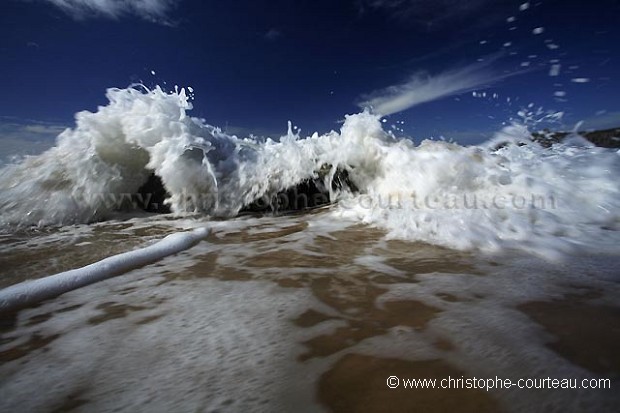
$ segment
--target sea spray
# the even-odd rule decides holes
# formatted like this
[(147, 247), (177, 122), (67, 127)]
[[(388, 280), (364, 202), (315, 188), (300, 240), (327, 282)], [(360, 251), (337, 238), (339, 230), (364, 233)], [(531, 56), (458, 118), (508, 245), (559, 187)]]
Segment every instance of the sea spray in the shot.
[[(323, 179), (334, 206), (330, 212), (355, 224), (361, 222), (387, 230), (388, 237), (422, 241), (454, 248), (490, 251), (515, 248), (554, 258), (577, 249), (614, 249), (618, 242), (620, 190), (617, 178), (620, 171), (620, 158), (615, 151), (581, 145), (577, 138), (545, 148), (532, 141), (526, 124), (516, 122), (498, 132), (493, 139), (482, 145), (465, 147), (454, 143), (426, 140), (416, 146), (410, 139), (398, 139), (384, 130), (379, 116), (366, 112), (346, 116), (340, 131), (302, 137), (290, 127), (287, 135), (274, 139), (242, 138), (225, 134), (221, 130), (187, 114), (193, 107), (183, 88), (169, 93), (157, 87), (152, 90), (142, 88), (108, 89), (109, 104), (93, 112), (78, 112), (75, 127), (60, 134), (56, 146), (44, 153), (0, 170), (0, 217), (3, 229), (10, 231), (20, 226), (75, 223), (103, 219), (114, 209), (114, 202), (101, 202), (102, 194), (134, 193), (152, 172), (158, 175), (169, 196), (166, 200), (174, 214), (189, 212), (216, 217), (232, 217), (255, 200), (266, 199), (310, 179)], [(359, 190), (355, 193), (330, 185), (337, 169), (346, 170), (351, 183)], [(320, 174), (327, 164), (332, 168), (327, 174)]]

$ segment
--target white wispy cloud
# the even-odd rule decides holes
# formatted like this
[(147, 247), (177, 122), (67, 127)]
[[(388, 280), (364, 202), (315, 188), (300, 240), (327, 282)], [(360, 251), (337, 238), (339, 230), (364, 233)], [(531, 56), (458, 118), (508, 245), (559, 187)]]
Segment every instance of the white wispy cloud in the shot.
[[(371, 11), (381, 11), (398, 21), (422, 26), (427, 29), (432, 29), (445, 24), (455, 19), (468, 17), (476, 12), (480, 11), (482, 7), (496, 0), (469, 0), (465, 1), (461, 0), (358, 0), (358, 9), (362, 14)], [(504, 3), (504, 0), (498, 0)]]
[(270, 28), (264, 35), (265, 40), (274, 41), (281, 37), (282, 36), (282, 32), (275, 28)]
[(4, 116), (0, 116), (0, 138), (32, 139), (47, 138), (54, 138), (63, 131), (68, 127), (60, 124), (41, 121)]
[(0, 117), (0, 165), (15, 156), (34, 155), (42, 152), (48, 149), (54, 145), (56, 136), (67, 128), (62, 125), (31, 120), (23, 120), (7, 117)]
[(582, 123), (580, 130), (599, 130), (604, 129), (615, 128), (620, 127), (620, 112), (618, 111), (606, 112), (608, 111), (602, 111), (602, 112), (590, 117), (584, 118), (586, 119), (581, 119)]
[(171, 20), (167, 16), (170, 11), (180, 0), (38, 0), (52, 4), (71, 16), (75, 19), (80, 20), (91, 18), (102, 18), (117, 19), (132, 15), (153, 22), (165, 24), (171, 24)]
[(414, 74), (406, 82), (375, 91), (363, 96), (359, 106), (363, 108), (369, 108), (375, 113), (385, 116), (399, 112), (420, 104), (469, 91), (487, 87), (509, 75), (498, 75), (489, 69), (487, 65), (476, 64), (446, 71), (436, 75), (420, 72)]

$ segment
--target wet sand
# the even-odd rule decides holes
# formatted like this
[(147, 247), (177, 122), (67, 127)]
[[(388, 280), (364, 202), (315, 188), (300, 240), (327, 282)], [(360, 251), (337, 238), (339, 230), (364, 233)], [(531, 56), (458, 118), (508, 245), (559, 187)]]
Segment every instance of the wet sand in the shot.
[(588, 301), (594, 298), (598, 298), (599, 294), (586, 293), (579, 295), (570, 295), (561, 299), (547, 302), (541, 301), (535, 301), (522, 304), (517, 308), (547, 330), (554, 337), (546, 344), (549, 348), (571, 362), (584, 368), (591, 372), (617, 380), (620, 379), (620, 353), (617, 348), (620, 343), (620, 306), (589, 304)]
[(482, 390), (472, 389), (418, 389), (414, 390), (402, 388), (390, 389), (386, 387), (386, 378), (391, 376), (440, 380), (446, 377), (461, 377), (465, 374), (440, 360), (411, 361), (407, 360), (373, 357), (356, 354), (348, 354), (343, 357), (327, 372), (322, 376), (319, 384), (318, 397), (332, 412), (430, 412), (496, 412), (502, 410), (490, 394)]
[[(114, 403), (116, 392), (123, 400), (143, 398), (135, 381), (147, 374), (174, 378), (178, 386), (194, 389), (173, 404), (183, 410), (198, 405), (197, 411), (285, 411), (299, 404), (300, 411), (371, 412), (523, 411), (525, 405), (538, 412), (550, 408), (579, 411), (583, 407), (612, 412), (617, 391), (568, 392), (525, 390), (500, 392), (469, 389), (435, 390), (388, 389), (385, 379), (392, 375), (405, 378), (487, 377), (493, 374), (510, 378), (560, 374), (611, 378), (617, 388), (620, 366), (616, 348), (620, 340), (620, 308), (614, 296), (614, 281), (598, 281), (592, 286), (571, 284), (562, 280), (565, 268), (526, 282), (553, 280), (528, 294), (519, 291), (524, 270), (498, 263), (498, 258), (482, 258), (425, 244), (383, 240), (383, 232), (359, 226), (345, 230), (316, 231), (303, 219), (292, 218), (275, 229), (269, 223), (238, 230), (216, 230), (198, 247), (153, 265), (16, 313), (1, 315), (0, 364), (0, 392), (7, 397), (0, 402), (1, 411), (31, 398), (40, 411), (107, 411), (116, 408), (127, 411), (129, 404)], [(95, 377), (91, 384), (69, 380), (72, 362), (88, 365), (89, 355), (75, 353), (75, 361), (62, 351), (69, 343), (98, 351), (115, 355), (105, 363), (122, 377), (117, 384), (107, 376)], [(260, 371), (278, 371), (268, 388), (277, 387), (276, 395), (258, 405), (235, 388)], [(70, 384), (33, 394), (27, 390), (36, 383), (16, 383), (26, 377), (44, 377), (50, 367)], [(233, 342), (239, 328), (247, 329), (250, 341), (265, 342), (266, 355), (255, 348), (242, 352)], [(224, 387), (213, 387), (207, 378), (219, 375), (218, 369), (239, 368), (247, 373), (230, 376)], [(199, 367), (172, 368), (166, 361), (186, 354), (192, 353)], [(213, 331), (223, 331), (223, 347), (212, 347), (210, 335), (199, 330), (201, 323), (212, 328), (227, 322)], [(145, 351), (128, 354), (109, 346), (113, 342), (129, 342)], [(116, 232), (117, 243), (129, 247), (137, 237)], [(194, 350), (168, 341), (174, 337), (201, 345)], [(298, 297), (281, 309), (270, 304), (289, 296)], [(91, 342), (100, 334), (112, 337), (113, 341)], [(231, 327), (235, 320), (248, 320), (244, 327)], [(260, 382), (252, 390), (258, 398), (262, 391)], [(265, 337), (265, 331), (280, 331), (279, 336)], [(231, 296), (212, 295), (214, 287)], [(192, 380), (207, 380), (197, 390)], [(151, 362), (154, 350), (163, 360)], [(65, 243), (64, 250), (70, 252), (75, 244)], [(85, 260), (98, 257), (95, 250)], [(212, 356), (222, 361), (210, 365)], [(253, 364), (264, 359), (264, 368)], [(148, 411), (148, 402), (137, 410)], [(270, 348), (286, 348), (272, 354)], [(21, 392), (7, 394), (17, 387)]]

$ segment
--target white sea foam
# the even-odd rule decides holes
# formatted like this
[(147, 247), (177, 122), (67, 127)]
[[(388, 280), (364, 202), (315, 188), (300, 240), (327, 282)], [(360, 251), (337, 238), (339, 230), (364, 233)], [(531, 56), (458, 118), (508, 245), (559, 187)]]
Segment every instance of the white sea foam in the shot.
[(619, 171), (620, 159), (613, 151), (581, 146), (571, 140), (547, 150), (534, 144), (519, 146), (521, 142), (529, 141), (529, 132), (524, 127), (512, 126), (502, 131), (484, 147), (462, 147), (454, 144), (426, 141), (414, 148), (408, 141), (383, 146), (379, 169), (365, 185), (365, 194), (351, 202), (341, 202), (340, 213), (388, 229), (392, 237), (420, 240), (462, 249), (476, 248), (491, 251), (506, 247), (515, 247), (552, 256), (559, 251), (570, 251), (573, 247), (584, 248), (599, 238), (598, 248), (613, 245), (608, 236), (618, 237), (620, 191), (614, 177)]
[(167, 201), (174, 212), (197, 212), (213, 216), (234, 216), (245, 206), (263, 196), (270, 196), (310, 178), (318, 178), (318, 170), (326, 163), (334, 166), (324, 181), (327, 189), (337, 166), (348, 170), (350, 179), (361, 191), (357, 194), (331, 192), (331, 199), (337, 201), (336, 214), (386, 229), (390, 237), (419, 240), (461, 249), (496, 250), (507, 247), (536, 251), (549, 256), (579, 248), (617, 245), (619, 223), (620, 189), (616, 178), (620, 170), (620, 159), (614, 151), (577, 144), (574, 139), (547, 149), (531, 142), (528, 128), (514, 123), (498, 133), (485, 145), (466, 147), (444, 142), (424, 141), (417, 146), (409, 139), (399, 140), (383, 129), (381, 119), (367, 112), (347, 116), (340, 131), (303, 137), (290, 126), (288, 134), (276, 140), (263, 140), (226, 135), (219, 129), (186, 114), (193, 107), (183, 88), (169, 93), (157, 88), (152, 90), (108, 89), (109, 104), (95, 113), (81, 112), (76, 115), (76, 127), (59, 135), (56, 146), (43, 154), (0, 170), (0, 215), (3, 227), (84, 222), (105, 218), (116, 205), (101, 201), (105, 196), (136, 191), (152, 170), (160, 177), (170, 196)]
[[(278, 288), (265, 282), (225, 283), (210, 278), (154, 287), (163, 280), (150, 270), (138, 270), (129, 285), (134, 291), (128, 295), (119, 294), (117, 290), (127, 288), (127, 280), (112, 280), (104, 286), (73, 292), (41, 306), (54, 317), (43, 325), (32, 326), (11, 335), (12, 339), (22, 340), (32, 334), (56, 338), (44, 351), (34, 351), (26, 357), (3, 365), (0, 406), (3, 411), (47, 411), (72, 394), (79, 394), (85, 405), (80, 408), (86, 411), (111, 411), (123, 409), (139, 412), (195, 411), (199, 410), (228, 412), (321, 411), (314, 398), (314, 382), (320, 373), (316, 367), (296, 364), (294, 358), (304, 350), (300, 343), (309, 334), (289, 322), (317, 301), (307, 291)], [(110, 306), (128, 309), (127, 317), (105, 320), (105, 309)], [(80, 309), (54, 312), (68, 306)], [(41, 386), (37, 391), (31, 384), (36, 382)], [(160, 300), (153, 304), (154, 294)], [(28, 316), (32, 309), (21, 313)]]

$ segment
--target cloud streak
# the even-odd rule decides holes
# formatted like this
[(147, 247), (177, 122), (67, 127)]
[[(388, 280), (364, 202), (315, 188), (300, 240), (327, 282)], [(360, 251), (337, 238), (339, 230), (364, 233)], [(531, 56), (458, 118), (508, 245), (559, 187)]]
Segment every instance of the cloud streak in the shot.
[(56, 136), (66, 129), (64, 125), (28, 120), (20, 120), (12, 118), (0, 116), (0, 166), (13, 156), (33, 155), (38, 154), (48, 149), (54, 145)]
[(476, 64), (454, 69), (432, 76), (424, 72), (418, 72), (411, 76), (409, 80), (401, 84), (390, 86), (384, 89), (378, 90), (362, 96), (362, 100), (358, 105), (362, 108), (368, 108), (374, 113), (385, 116), (403, 111), (417, 105), (473, 90), (487, 87), (510, 75), (498, 75), (491, 71), (486, 65)]
[(620, 124), (620, 111), (616, 111), (612, 112), (606, 112), (595, 115), (588, 118), (582, 119), (582, 126), (579, 130), (596, 130), (613, 128), (617, 128)]
[(275, 41), (281, 37), (282, 35), (281, 31), (275, 28), (271, 28), (264, 34), (264, 38), (269, 41)]
[[(497, 2), (498, 0), (420, 0), (358, 0), (358, 8), (361, 13), (381, 11), (397, 21), (411, 25), (421, 26), (429, 30), (443, 27), (448, 23), (454, 20), (466, 18), (478, 12), (489, 3), (493, 1)], [(499, 0), (505, 4), (506, 0)]]
[(39, 0), (52, 4), (77, 20), (82, 20), (90, 18), (100, 18), (117, 19), (133, 15), (148, 21), (163, 24), (171, 24), (167, 16), (168, 12), (181, 0)]

